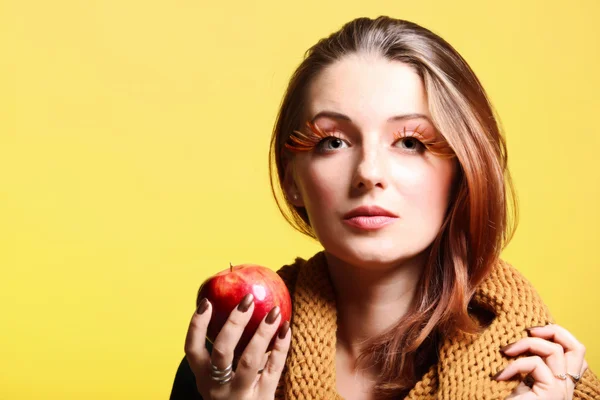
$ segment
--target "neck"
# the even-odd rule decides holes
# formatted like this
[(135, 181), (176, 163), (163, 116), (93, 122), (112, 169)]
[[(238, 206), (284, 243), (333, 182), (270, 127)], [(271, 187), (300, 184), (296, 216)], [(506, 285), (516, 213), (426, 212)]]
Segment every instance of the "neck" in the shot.
[(326, 252), (326, 256), (336, 300), (338, 331), (337, 336), (337, 345), (338, 351), (342, 351), (351, 359), (356, 360), (365, 341), (382, 334), (398, 322), (407, 312), (412, 302), (420, 274), (424, 267), (426, 253), (402, 262), (396, 262), (388, 265), (358, 266), (353, 265)]

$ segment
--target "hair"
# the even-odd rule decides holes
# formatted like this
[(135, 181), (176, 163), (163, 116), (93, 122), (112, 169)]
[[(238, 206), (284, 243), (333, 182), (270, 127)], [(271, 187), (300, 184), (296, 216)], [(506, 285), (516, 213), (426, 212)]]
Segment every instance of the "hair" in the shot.
[(406, 394), (437, 356), (436, 338), (454, 332), (476, 333), (482, 329), (481, 321), (469, 314), (471, 300), (477, 286), (500, 260), (500, 253), (512, 238), (518, 223), (517, 198), (507, 164), (507, 149), (496, 112), (478, 78), (460, 54), (444, 39), (418, 24), (404, 20), (381, 16), (375, 19), (358, 18), (343, 25), (341, 29), (322, 39), (305, 52), (304, 58), (293, 74), (281, 104), (272, 135), (269, 156), (269, 168), (272, 194), (282, 215), (299, 232), (316, 239), (305, 208), (293, 206), (284, 190), (284, 198), (280, 203), (274, 187), (273, 160), (276, 167), (279, 185), (283, 187), (285, 168), (294, 156), (284, 147), (292, 132), (300, 128), (304, 122), (309, 84), (326, 68), (345, 56), (355, 54), (373, 54), (390, 61), (399, 61), (412, 67), (421, 78), (427, 95), (429, 110), (436, 128), (454, 152), (458, 166), (446, 215), (438, 234), (428, 249), (429, 254), (410, 310), (394, 327), (379, 337), (373, 338), (364, 347), (358, 360), (375, 360), (382, 368), (374, 388), (377, 397), (385, 398)]

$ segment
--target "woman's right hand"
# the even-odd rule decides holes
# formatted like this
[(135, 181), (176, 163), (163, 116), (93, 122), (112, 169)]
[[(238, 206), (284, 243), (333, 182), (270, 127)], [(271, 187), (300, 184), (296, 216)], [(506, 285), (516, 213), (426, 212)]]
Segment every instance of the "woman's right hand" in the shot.
[[(212, 306), (208, 300), (204, 299), (192, 317), (186, 338), (185, 349), (186, 358), (196, 378), (197, 388), (204, 400), (223, 400), (227, 399), (254, 400), (273, 399), (285, 363), (291, 340), (289, 323), (284, 324), (280, 332), (276, 332), (281, 316), (277, 306), (268, 314), (278, 314), (274, 321), (270, 320), (269, 315), (265, 317), (238, 361), (232, 380), (222, 385), (211, 378), (211, 363), (220, 369), (224, 369), (234, 362), (234, 350), (243, 332), (253, 313), (254, 305), (252, 295), (248, 294), (232, 312), (213, 343), (212, 355), (207, 351), (205, 343), (207, 330), (212, 314)], [(275, 334), (278, 335), (263, 371), (259, 373), (264, 356), (271, 341)]]

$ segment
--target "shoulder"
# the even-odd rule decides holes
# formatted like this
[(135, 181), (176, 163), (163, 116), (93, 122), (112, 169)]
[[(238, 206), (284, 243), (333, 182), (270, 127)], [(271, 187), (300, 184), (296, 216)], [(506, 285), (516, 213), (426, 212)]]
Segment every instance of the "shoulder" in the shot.
[(504, 260), (500, 259), (494, 265), (487, 276), (475, 289), (472, 301), (494, 313), (496, 317), (501, 317), (508, 323), (516, 327), (542, 325), (554, 322), (548, 308), (537, 291), (529, 280), (511, 264)]
[[(474, 345), (479, 349), (487, 347), (491, 343), (501, 345), (512, 342), (527, 336), (523, 328), (534, 326), (544, 325), (555, 322), (547, 307), (534, 287), (528, 279), (511, 264), (502, 259), (494, 266), (487, 277), (477, 286), (473, 301), (493, 312), (495, 316), (492, 322), (475, 341)], [(594, 373), (588, 368), (576, 388), (573, 399), (583, 399), (600, 398), (600, 381)], [(502, 357), (495, 346), (488, 364), (496, 366), (496, 370), (504, 367), (508, 361)]]
[(302, 266), (306, 264), (307, 260), (300, 257), (296, 257), (293, 263), (285, 265), (278, 269), (276, 272), (282, 279), (285, 283), (291, 295), (293, 294), (295, 287), (299, 271)]

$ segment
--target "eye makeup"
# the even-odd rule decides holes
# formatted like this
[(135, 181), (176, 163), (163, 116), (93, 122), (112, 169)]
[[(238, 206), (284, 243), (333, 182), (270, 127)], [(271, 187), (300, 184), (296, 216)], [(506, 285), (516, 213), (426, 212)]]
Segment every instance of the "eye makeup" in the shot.
[(438, 139), (437, 135), (433, 135), (433, 137), (427, 137), (420, 129), (420, 124), (416, 128), (407, 130), (406, 126), (402, 128), (402, 130), (394, 132), (394, 137), (396, 140), (400, 140), (411, 137), (417, 139), (428, 151), (437, 156), (443, 158), (451, 158), (455, 157), (455, 153), (445, 139), (435, 140)]
[(311, 151), (324, 139), (328, 137), (335, 137), (335, 130), (325, 131), (315, 124), (309, 121), (306, 121), (306, 125), (309, 133), (305, 133), (298, 130), (294, 130), (285, 143), (285, 147), (292, 152), (304, 152)]
[[(312, 151), (321, 143), (330, 138), (338, 138), (343, 140), (335, 128), (326, 130), (307, 120), (306, 125), (308, 129), (307, 133), (298, 130), (294, 130), (285, 143), (285, 148), (295, 153)], [(420, 129), (420, 124), (415, 129), (407, 129), (406, 126), (401, 129), (393, 133), (395, 139), (400, 140), (411, 137), (419, 141), (426, 149), (436, 156), (446, 158), (451, 158), (455, 157), (455, 153), (445, 140), (437, 140), (437, 137), (428, 137)], [(417, 152), (413, 150), (407, 150), (410, 152)]]

